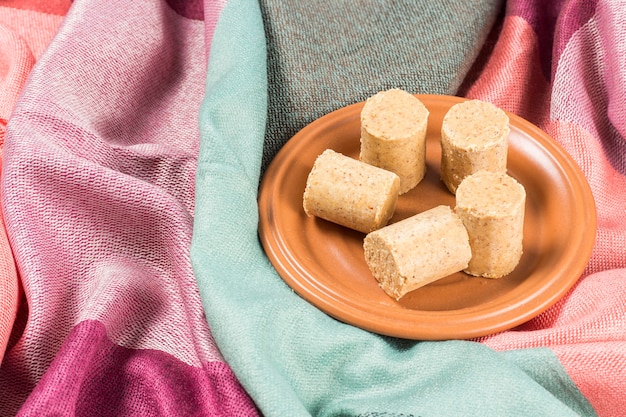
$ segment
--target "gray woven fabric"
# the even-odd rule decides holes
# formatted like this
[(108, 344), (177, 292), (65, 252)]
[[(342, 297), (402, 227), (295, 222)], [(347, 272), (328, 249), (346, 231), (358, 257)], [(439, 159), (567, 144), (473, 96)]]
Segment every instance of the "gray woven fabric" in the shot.
[(502, 0), (443, 0), (438, 2), (418, 0), (381, 1), (377, 0), (321, 0), (309, 1), (261, 0), (268, 50), (269, 109), (262, 170), (266, 169), (268, 164), (284, 143), (308, 123), (333, 110), (363, 100), (379, 91), (394, 87), (402, 88), (412, 93), (452, 94), (456, 92), (479, 52), (503, 4)]

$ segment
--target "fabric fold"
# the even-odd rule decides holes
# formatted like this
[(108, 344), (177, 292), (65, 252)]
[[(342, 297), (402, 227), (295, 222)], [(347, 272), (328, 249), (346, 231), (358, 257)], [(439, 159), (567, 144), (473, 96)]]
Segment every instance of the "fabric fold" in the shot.
[[(167, 2), (156, 0), (135, 3), (86, 0), (74, 1), (54, 39), (33, 68), (8, 122), (1, 185), (6, 227), (24, 291), (24, 303), (18, 313), (10, 344), (0, 370), (0, 415), (130, 415), (155, 416), (202, 415), (256, 415), (256, 408), (217, 349), (203, 310), (189, 255), (195, 206), (195, 177), (199, 144), (198, 111), (203, 97), (206, 75), (205, 21), (195, 11), (173, 9)], [(219, 20), (219, 12), (209, 18)]]
[[(335, 93), (332, 80), (301, 81), (330, 62), (313, 61), (312, 39), (281, 35), (282, 24), (298, 26), (303, 33), (319, 30), (314, 21), (297, 20), (307, 15), (272, 13), (278, 5), (266, 2), (261, 5), (262, 20), (253, 1), (239, 0), (228, 2), (214, 34), (207, 78), (207, 94), (200, 113), (201, 141), (196, 187), (196, 208), (191, 256), (207, 316), (222, 353), (264, 416), (408, 415), (596, 415), (591, 406), (572, 381), (553, 352), (546, 348), (498, 352), (483, 344), (470, 341), (419, 342), (383, 337), (334, 320), (295, 294), (277, 275), (264, 253), (257, 235), (258, 210), (256, 194), (261, 145), (266, 159), (273, 154), (277, 141), (289, 139), (284, 127), (310, 122), (321, 102), (310, 100), (311, 90), (328, 88), (326, 105), (350, 88), (349, 83)], [(453, 71), (431, 71), (429, 81), (448, 86), (439, 92), (452, 93), (457, 84), (453, 79), (469, 70), (465, 60), (459, 58)], [(263, 75), (261, 24), (265, 23), (268, 44), (268, 94), (260, 86)], [(285, 70), (281, 48), (292, 47), (303, 72)], [(384, 59), (391, 69), (393, 60), (399, 57), (403, 45), (391, 43)], [(490, 24), (480, 25), (470, 39), (485, 40)], [(433, 36), (444, 40), (448, 33), (444, 26), (430, 26), (425, 30), (438, 31)], [(373, 16), (366, 11), (352, 11), (348, 21)], [(415, 76), (401, 79), (415, 91), (421, 91)], [(429, 44), (428, 56), (437, 55), (436, 45)], [(388, 83), (396, 81), (397, 72), (390, 70)], [(484, 13), (497, 13), (497, 4), (490, 8)], [(281, 16), (291, 16), (292, 22), (281, 22)], [(412, 44), (411, 51), (420, 51), (420, 44)], [(353, 94), (366, 93), (362, 85)], [(234, 108), (240, 109), (235, 117), (231, 116)], [(353, 62), (355, 73), (361, 63)], [(475, 58), (477, 50), (466, 54)], [(292, 105), (299, 100), (307, 105)], [(376, 31), (367, 35), (376, 39)], [(303, 67), (314, 62), (316, 67)]]
[[(281, 416), (424, 416), (428, 415), (585, 416), (618, 417), (625, 410), (626, 368), (626, 232), (623, 202), (626, 198), (625, 123), (624, 7), (612, 0), (522, 0), (416, 1), (156, 0), (133, 2), (94, 0), (6, 0), (0, 6), (0, 410), (0, 415)], [(534, 123), (555, 139), (582, 169), (595, 199), (598, 217), (597, 241), (586, 269), (573, 289), (547, 311), (514, 329), (472, 340), (416, 341), (383, 336), (337, 321), (297, 295), (278, 275), (259, 242), (257, 200), (260, 181), (277, 152), (295, 133), (320, 116), (394, 86), (415, 93), (462, 95), (491, 102)]]
[[(27, 78), (42, 50), (48, 43), (58, 27), (62, 17), (45, 15), (35, 33), (36, 40), (29, 36), (31, 32), (24, 28), (20, 20), (28, 21), (30, 17), (43, 15), (40, 10), (26, 11), (9, 7), (4, 3), (0, 9), (0, 16), (3, 22), (0, 26), (0, 170), (4, 156), (4, 142), (7, 124), (13, 110)], [(4, 222), (4, 218), (0, 215), (0, 365), (4, 356), (15, 320), (22, 295), (14, 259), (9, 243)], [(64, 13), (66, 7), (60, 2), (55, 9), (59, 13)]]

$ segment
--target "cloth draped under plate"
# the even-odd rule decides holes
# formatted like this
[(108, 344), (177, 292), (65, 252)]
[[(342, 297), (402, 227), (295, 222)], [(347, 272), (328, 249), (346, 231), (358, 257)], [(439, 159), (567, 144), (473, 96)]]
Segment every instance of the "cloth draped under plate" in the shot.
[[(622, 208), (626, 193), (624, 81), (626, 77), (624, 7), (610, 0), (544, 1), (537, 0), (407, 1), (325, 1), (233, 0), (120, 2), (81, 0), (46, 9), (37, 1), (13, 0), (0, 4), (0, 15), (19, 21), (50, 21), (50, 43), (41, 56), (34, 52), (23, 88), (8, 76), (17, 66), (0, 63), (4, 81), (0, 108), (7, 123), (2, 165), (1, 194), (7, 241), (0, 243), (3, 264), (0, 291), (10, 307), (0, 312), (0, 341), (7, 346), (0, 368), (0, 415), (263, 415), (270, 416), (583, 415), (620, 416), (626, 405), (626, 225)], [(551, 309), (517, 329), (471, 341), (419, 342), (380, 336), (334, 320), (297, 296), (275, 272), (258, 242), (256, 197), (260, 178), (278, 149), (299, 129), (324, 114), (394, 86), (415, 93), (456, 94), (490, 101), (539, 125), (574, 157), (592, 187), (598, 210), (597, 243), (587, 269), (577, 285)], [(2, 53), (14, 62), (28, 62), (7, 45), (34, 43), (6, 21), (1, 27)]]

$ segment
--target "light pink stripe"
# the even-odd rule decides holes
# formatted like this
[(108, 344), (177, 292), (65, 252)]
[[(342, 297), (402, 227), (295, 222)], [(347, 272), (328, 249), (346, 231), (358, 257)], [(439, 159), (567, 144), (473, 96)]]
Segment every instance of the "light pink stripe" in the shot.
[(624, 336), (626, 332), (626, 320), (623, 303), (626, 298), (626, 269), (615, 269), (590, 275), (586, 277), (563, 299), (554, 307), (535, 319), (514, 330), (482, 339), (483, 343), (497, 350), (504, 350), (539, 347), (548, 347), (555, 353), (569, 375), (600, 416), (623, 416), (623, 394), (626, 390), (626, 343)]
[(228, 0), (204, 0), (204, 11), (205, 33), (206, 57), (207, 63), (210, 55), (213, 36), (218, 22), (223, 9), (226, 5)]
[(539, 60), (537, 38), (536, 34), (524, 19), (514, 16), (505, 19), (497, 46), (494, 50), (480, 76), (465, 95), (471, 98), (479, 98), (493, 103), (538, 125), (544, 124), (548, 121), (550, 97), (550, 87), (542, 72)]
[[(6, 232), (3, 216), (0, 216), (0, 365), (3, 361), (4, 355), (13, 327), (19, 305), (20, 298), (19, 283), (15, 263)], [(2, 168), (2, 160), (3, 152), (0, 146), (0, 171)], [(3, 130), (0, 126), (0, 135), (3, 135)]]
[[(626, 55), (626, 46), (622, 40), (626, 38), (626, 28), (623, 22), (623, 12), (611, 2), (601, 2), (597, 8), (596, 15), (572, 36), (569, 43), (564, 49), (557, 69), (554, 88), (556, 92), (553, 98), (552, 119), (563, 120), (578, 124), (590, 132), (596, 137), (603, 139), (606, 148), (605, 152), (620, 172), (626, 173), (626, 160), (623, 156), (626, 152), (626, 144), (623, 139), (626, 135), (626, 111), (624, 107), (626, 100), (626, 67), (623, 63)], [(621, 158), (613, 158), (614, 154)]]
[[(14, 107), (18, 96), (35, 62), (35, 59), (27, 43), (17, 32), (6, 26), (0, 24), (0, 118), (8, 120)], [(4, 134), (0, 139), (2, 144), (4, 141)]]
[[(76, 3), (67, 17), (64, 31), (60, 32), (42, 64), (47, 70), (34, 73), (29, 84), (31, 93), (22, 98), (17, 116), (22, 130), (15, 130), (7, 174), (13, 190), (23, 189), (21, 193), (7, 196), (10, 202), (8, 227), (14, 239), (27, 293), (32, 298), (30, 316), (44, 320), (56, 318), (56, 324), (63, 327), (83, 319), (109, 317), (104, 323), (118, 342), (129, 347), (162, 349), (189, 363), (219, 357), (201, 316), (191, 317), (184, 310), (190, 301), (200, 314), (202, 309), (188, 255), (191, 236), (196, 159), (199, 143), (197, 115), (204, 89), (204, 62), (203, 23), (182, 17), (160, 2), (119, 3), (93, 1)], [(137, 296), (155, 300), (158, 310), (133, 309), (134, 315), (124, 316), (124, 306), (118, 297), (128, 291), (125, 301), (134, 304), (132, 287), (146, 292)], [(125, 331), (117, 330), (116, 315), (103, 308), (114, 298), (126, 327)], [(151, 322), (140, 339), (127, 335), (133, 322), (144, 323)], [(197, 328), (191, 332), (172, 318), (175, 314)], [(52, 234), (60, 234), (62, 246), (47, 246), (46, 242), (59, 241)], [(25, 209), (25, 201), (43, 203)], [(36, 169), (23, 169), (21, 163), (26, 163)]]

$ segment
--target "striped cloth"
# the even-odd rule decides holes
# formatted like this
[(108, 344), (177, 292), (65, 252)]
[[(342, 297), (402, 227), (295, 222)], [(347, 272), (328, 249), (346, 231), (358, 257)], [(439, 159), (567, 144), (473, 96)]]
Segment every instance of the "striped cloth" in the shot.
[[(23, 86), (34, 64), (45, 49), (57, 30), (69, 6), (69, 2), (63, 1), (49, 2), (44, 5), (39, 5), (29, 2), (5, 1), (0, 4), (0, 168), (2, 163), (6, 125)], [(0, 274), (1, 278), (0, 283), (0, 360), (5, 352), (20, 300), (18, 279), (15, 265), (5, 230), (4, 220), (0, 217)]]
[[(516, 0), (422, 1), (151, 0), (132, 2), (93, 0), (7, 0), (0, 2), (0, 199), (0, 416), (436, 416), (623, 416), (626, 405), (626, 221), (622, 205), (626, 198), (626, 96), (626, 4), (621, 0)], [(515, 329), (469, 341), (412, 341), (377, 335), (334, 320), (295, 294), (276, 273), (258, 241), (257, 185), (276, 153), (297, 131), (320, 116), (394, 86), (414, 93), (453, 94), (489, 101), (536, 124), (554, 138), (579, 165), (591, 187), (598, 211), (597, 241), (590, 260), (578, 282), (554, 307)]]
[[(7, 7), (7, 23), (25, 21), (32, 25), (20, 25), (10, 33), (25, 50), (31, 43), (44, 54), (32, 53), (30, 74), (18, 60), (27, 52), (7, 50), (10, 76), (21, 70), (20, 80), (7, 77), (8, 91), (18, 91), (26, 75), (30, 75), (12, 111), (6, 131), (2, 178), (2, 199), (6, 229), (14, 261), (9, 263), (11, 251), (3, 250), (3, 261), (14, 269), (1, 275), (10, 285), (5, 292), (15, 299), (15, 267), (23, 290), (13, 326), (1, 328), (11, 332), (0, 370), (0, 416), (80, 415), (111, 416), (256, 415), (256, 409), (216, 347), (202, 307), (189, 256), (193, 222), (196, 163), (199, 144), (198, 111), (205, 89), (208, 28), (218, 19), (221, 6), (216, 4), (205, 16), (201, 2), (195, 9), (190, 3), (150, 1), (140, 2), (78, 1), (58, 5), (66, 13), (63, 20), (44, 2), (30, 2), (25, 8)], [(42, 46), (37, 22), (50, 20), (47, 46)]]

